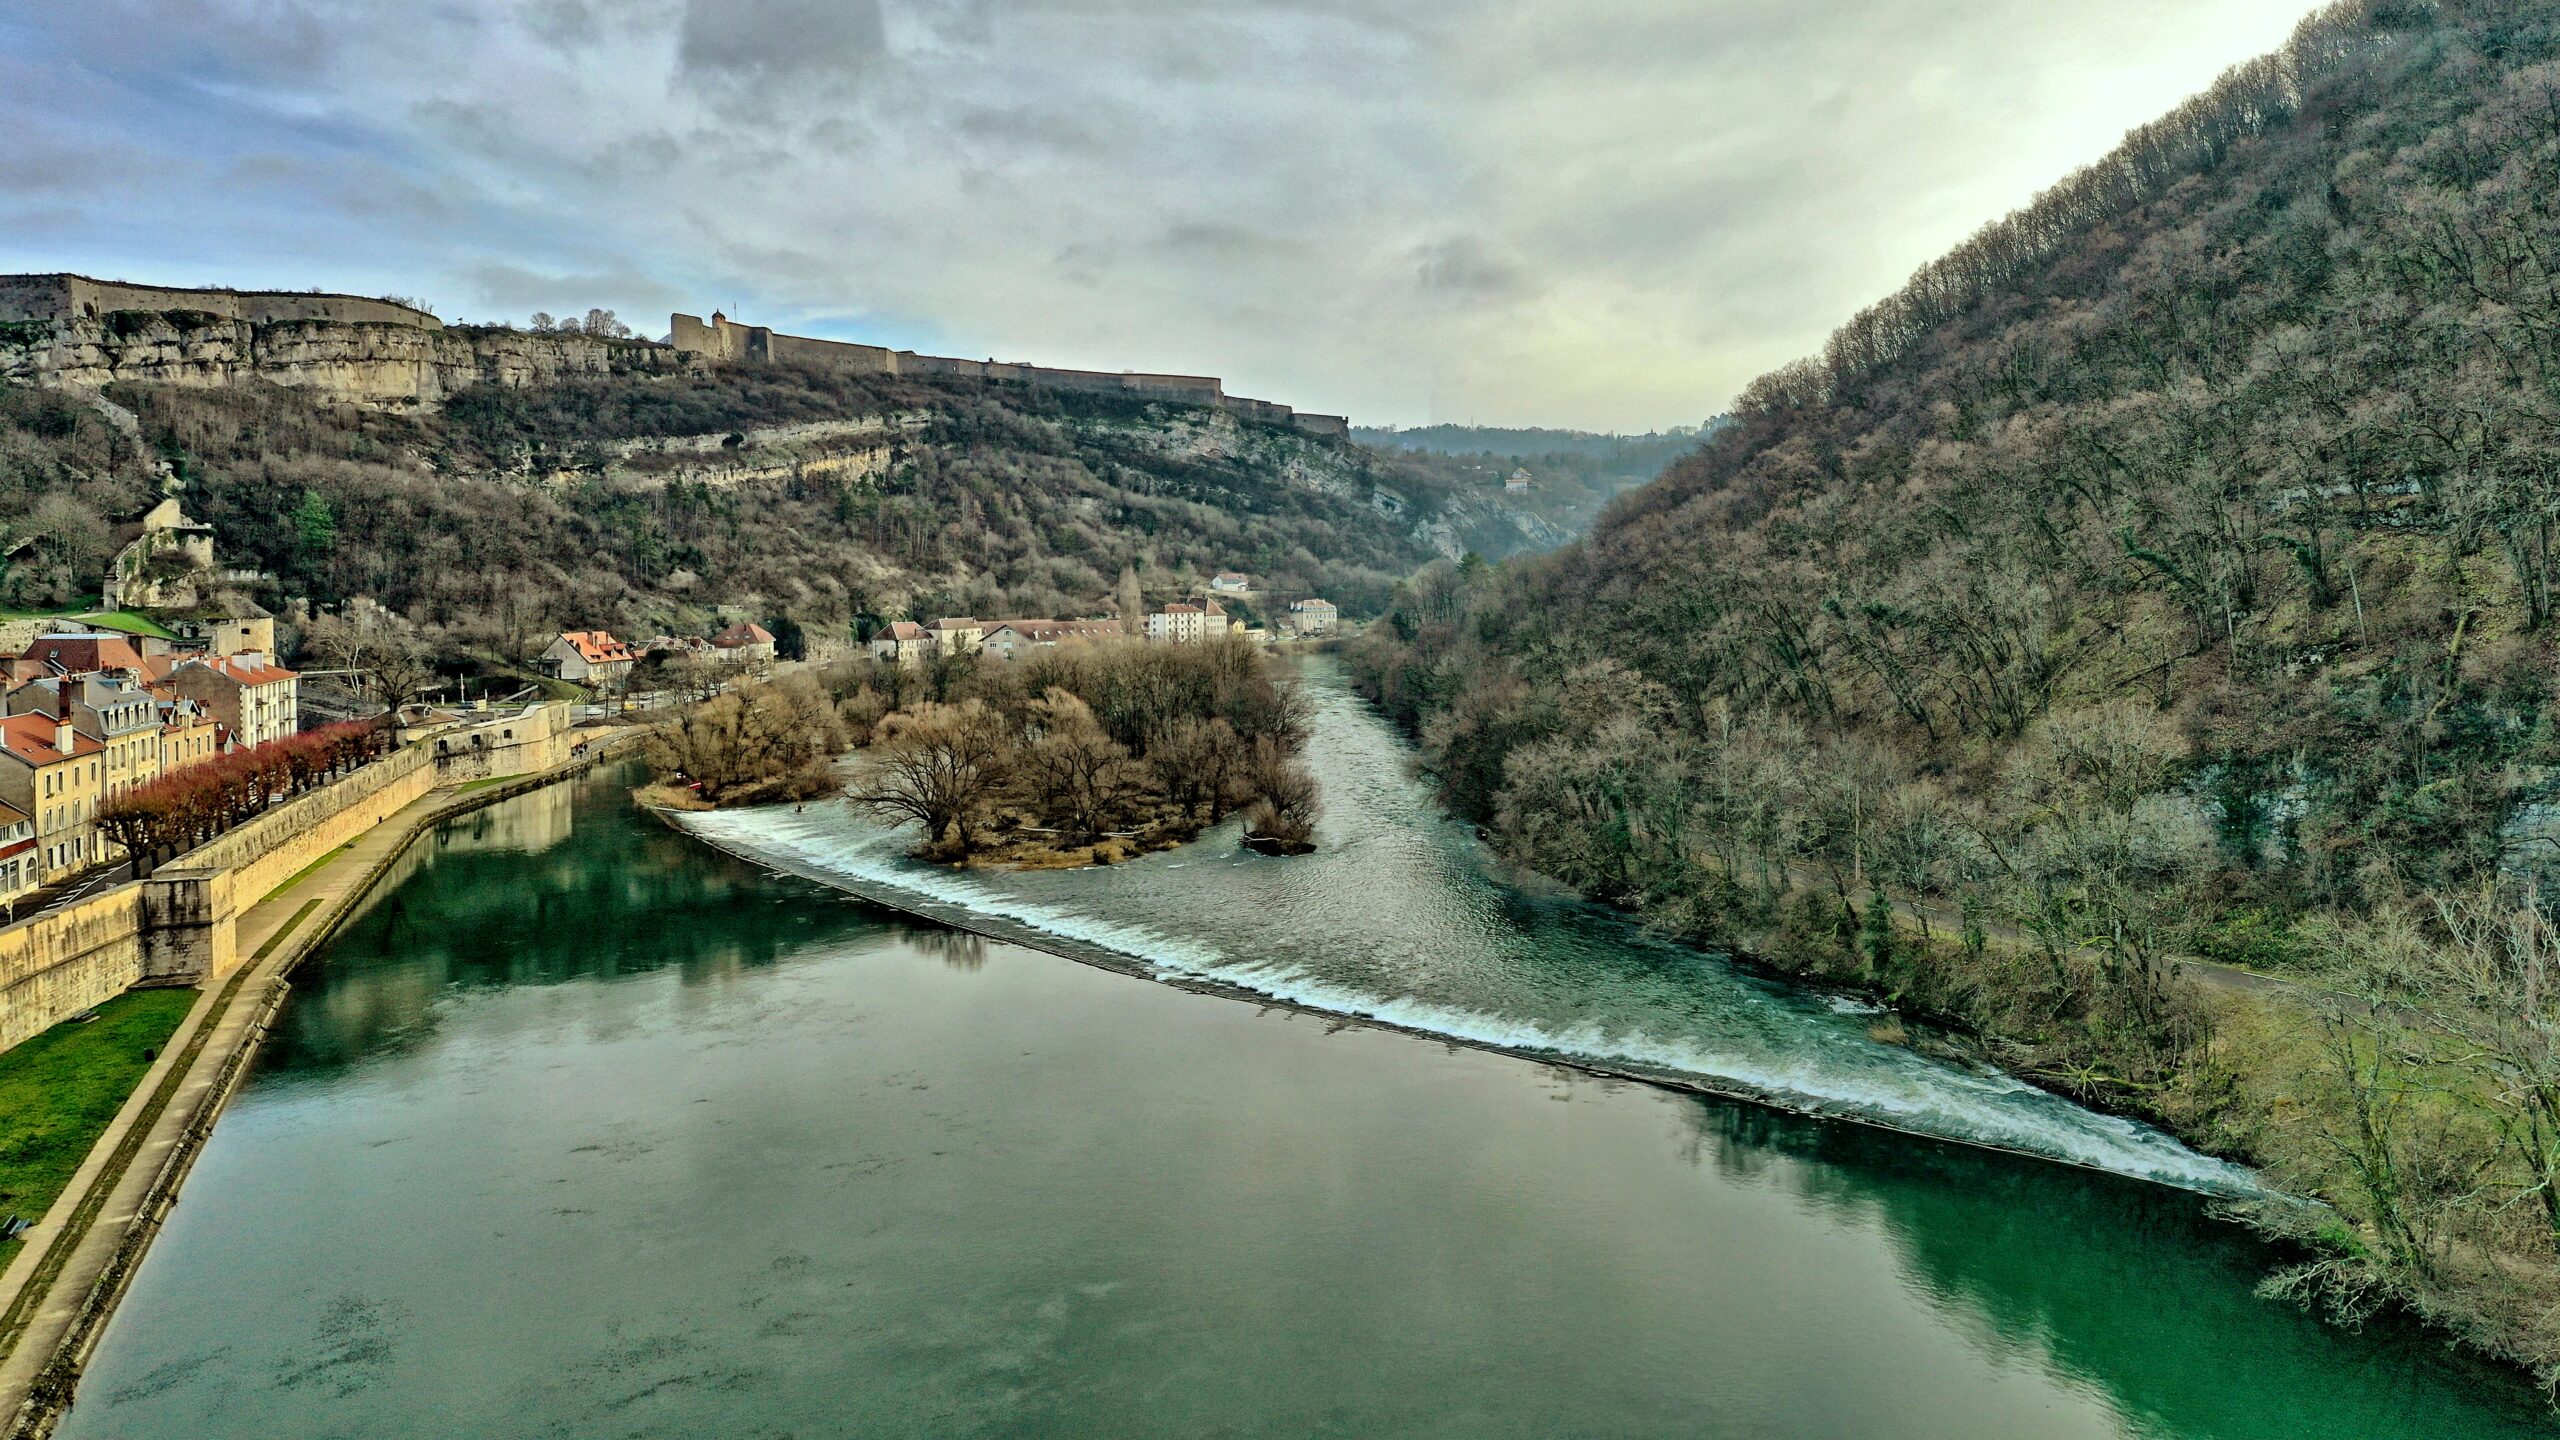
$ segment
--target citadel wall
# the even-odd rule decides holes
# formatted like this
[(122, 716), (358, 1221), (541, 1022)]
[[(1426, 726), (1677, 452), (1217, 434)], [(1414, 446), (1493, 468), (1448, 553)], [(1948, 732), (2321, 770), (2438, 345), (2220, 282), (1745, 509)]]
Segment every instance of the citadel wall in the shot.
[(339, 324), (384, 324), (429, 331), (442, 330), (442, 322), (427, 312), (393, 301), (339, 294), (192, 289), (100, 281), (73, 274), (0, 276), (0, 321), (102, 320), (119, 312), (177, 312), (256, 324), (324, 323)]
[(1293, 425), (1311, 433), (1349, 437), (1347, 418), (1299, 413), (1288, 405), (1227, 395), (1218, 377), (1128, 372), (1097, 372), (938, 356), (868, 345), (778, 334), (768, 327), (742, 325), (716, 312), (708, 320), (681, 313), (670, 316), (671, 345), (677, 351), (715, 363), (800, 363), (857, 374), (1024, 384), (1223, 408), (1244, 418), (1271, 424)]

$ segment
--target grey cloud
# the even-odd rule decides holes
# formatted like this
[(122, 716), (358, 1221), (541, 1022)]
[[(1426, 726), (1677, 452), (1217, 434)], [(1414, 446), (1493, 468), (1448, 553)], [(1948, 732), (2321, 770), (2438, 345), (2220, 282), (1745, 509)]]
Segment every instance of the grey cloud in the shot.
[(678, 31), (678, 60), (681, 73), (735, 103), (746, 104), (761, 90), (781, 91), (780, 98), (813, 94), (849, 94), (865, 74), (886, 60), (887, 38), (879, 0), (688, 0)]
[[(684, 292), (630, 265), (605, 271), (559, 273), (539, 271), (506, 261), (486, 261), (464, 267), (459, 277), (472, 288), (476, 304), (509, 313), (542, 310), (579, 313), (599, 305), (648, 303), (654, 310), (675, 311), (690, 303)], [(662, 316), (625, 314), (620, 317), (643, 334), (655, 334), (662, 326)]]
[[(0, 157), (0, 201), (49, 213), (51, 263), (135, 253), (108, 204), (84, 220), (52, 174), (154, 175), (194, 223), (159, 241), (189, 279), (226, 264), (278, 284), (381, 273), (381, 287), (445, 285), (497, 309), (748, 307), (759, 320), (1057, 363), (1210, 368), (1244, 392), (1382, 419), (1479, 418), (1615, 426), (1694, 420), (1945, 246), (2286, 30), (2305, 0), (2144, 0), (2132, 6), (2056, 6), (2045, 0), (1612, 0), (907, 0), (99, 0), (61, 1), (0, 32), (0, 119), (18, 138)], [(195, 128), (168, 124), (170, 97), (212, 97)]]
[(1417, 288), (1426, 294), (1466, 301), (1518, 298), (1534, 288), (1517, 262), (1498, 255), (1477, 237), (1462, 236), (1426, 243), (1410, 253)]

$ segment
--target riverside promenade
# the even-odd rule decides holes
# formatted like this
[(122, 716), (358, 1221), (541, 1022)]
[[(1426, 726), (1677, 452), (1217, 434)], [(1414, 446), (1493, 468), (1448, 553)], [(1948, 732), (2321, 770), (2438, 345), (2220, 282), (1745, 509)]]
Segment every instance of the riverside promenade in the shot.
[(0, 1276), (0, 1435), (16, 1440), (50, 1435), (92, 1350), (229, 1097), (244, 1075), (289, 987), (290, 971), (334, 932), (407, 847), (444, 820), (583, 773), (639, 738), (636, 727), (588, 743), (585, 755), (556, 767), (504, 780), (441, 786), (406, 806), (246, 909), (238, 921), (238, 948), (247, 959), (226, 978), (208, 986), (55, 1203), (23, 1237), (24, 1247)]

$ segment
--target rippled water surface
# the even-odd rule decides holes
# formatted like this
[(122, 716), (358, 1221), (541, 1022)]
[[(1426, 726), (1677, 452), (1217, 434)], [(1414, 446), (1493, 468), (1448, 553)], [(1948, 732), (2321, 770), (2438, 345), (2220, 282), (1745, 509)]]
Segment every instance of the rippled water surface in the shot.
[[(2528, 1397), (2420, 1337), (2333, 1332), (2251, 1293), (2269, 1258), (2179, 1189), (1583, 1076), (1533, 1062), (1183, 991), (886, 914), (833, 888), (739, 864), (631, 812), (609, 776), (457, 821), (298, 982), (270, 1051), (220, 1128), (107, 1335), (64, 1431), (75, 1440), (348, 1436), (1729, 1437), (1745, 1440), (2041, 1440), (2051, 1437), (2508, 1437), (2547, 1433)], [(2193, 1166), (2153, 1140), (1865, 1045), (1857, 1023), (1636, 940), (1578, 908), (1512, 899), (1479, 877), (1463, 840), (1408, 809), (1404, 837), (1336, 790), (1333, 851), (1308, 864), (1240, 864), (1207, 847), (1124, 871), (1040, 878), (990, 896), (1188, 966), (1340, 991), (1345, 1003), (1726, 1064), (1817, 1094), (1892, 1094), (1911, 1114), (1990, 1114), (2167, 1166)], [(1200, 879), (1225, 902), (1184, 930), (1161, 898)], [(1356, 728), (1328, 701), (1326, 748), (1385, 743)], [(1362, 775), (1383, 807), (1413, 796), (1391, 767)], [(817, 846), (830, 815), (767, 820)], [(1321, 931), (1294, 938), (1260, 912), (1279, 905)], [(1643, 989), (1605, 1004), (1579, 990), (1600, 978)]]
[(2249, 1194), (2250, 1177), (2139, 1125), (2091, 1113), (1998, 1073), (1967, 1071), (1870, 1038), (1868, 1007), (1770, 982), (1695, 951), (1653, 940), (1618, 915), (1575, 902), (1532, 898), (1495, 876), (1482, 846), (1437, 810), (1402, 741), (1319, 659), (1307, 663), (1318, 719), (1308, 758), (1323, 782), (1326, 812), (1316, 856), (1273, 861), (1236, 849), (1230, 835), (1114, 868), (1058, 872), (963, 874), (905, 859), (912, 833), (887, 831), (839, 803), (699, 816), (691, 822), (714, 841), (803, 875), (963, 920), (1138, 957), (1172, 973), (1205, 976), (1339, 1013), (1376, 1017), (1429, 1032), (1699, 1077), (1817, 1111), (1854, 1115), (1946, 1138), (1983, 1142), (2211, 1192)]

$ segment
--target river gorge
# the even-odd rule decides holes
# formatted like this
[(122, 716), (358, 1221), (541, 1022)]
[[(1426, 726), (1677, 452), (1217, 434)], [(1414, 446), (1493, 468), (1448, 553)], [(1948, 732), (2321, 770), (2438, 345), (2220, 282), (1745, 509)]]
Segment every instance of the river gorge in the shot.
[[(2550, 1414), (2517, 1383), (2388, 1326), (2344, 1333), (2252, 1292), (2276, 1257), (2209, 1210), (2253, 1180), (2148, 1129), (1871, 1037), (1867, 1006), (1783, 987), (1508, 875), (1433, 807), (1402, 743), (1316, 660), (1314, 766), (1329, 807), (1316, 856), (1273, 861), (1237, 852), (1231, 833), (1109, 870), (963, 874), (902, 859), (904, 841), (834, 803), (697, 817), (689, 837), (630, 807), (627, 775), (601, 774), (455, 820), (410, 852), (363, 913), (303, 971), (255, 1075), (222, 1121), (104, 1341), (61, 1432), (72, 1437), (571, 1435), (1740, 1437), (1763, 1440), (2516, 1436), (2546, 1433)], [(1579, 1067), (1660, 1077), (1772, 1103), (1673, 1092)]]

